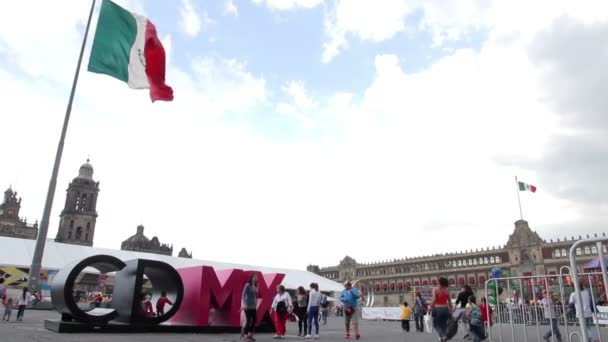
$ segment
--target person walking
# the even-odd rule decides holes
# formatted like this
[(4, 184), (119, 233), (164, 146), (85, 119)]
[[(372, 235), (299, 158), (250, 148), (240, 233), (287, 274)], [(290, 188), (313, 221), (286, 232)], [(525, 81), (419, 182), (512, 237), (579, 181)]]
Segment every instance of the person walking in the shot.
[(482, 315), (480, 307), (476, 304), (476, 297), (473, 295), (468, 298), (469, 307), (467, 316), (467, 320), (469, 323), (469, 331), (472, 336), (473, 342), (479, 342), (485, 339), (485, 334), (483, 324)]
[(437, 333), (441, 342), (447, 341), (446, 332), (447, 324), (452, 306), (448, 289), (449, 283), (447, 278), (442, 277), (438, 279), (438, 284), (432, 291), (431, 307), (433, 320), (433, 326)]
[(425, 302), (423, 298), (422, 297), (420, 292), (416, 292), (416, 298), (414, 308), (414, 316), (416, 331), (419, 332), (424, 332), (424, 328), (423, 321), (425, 313)]
[(272, 338), (279, 339), (284, 339), (286, 331), (286, 324), (289, 313), (292, 309), (292, 302), (291, 297), (288, 292), (285, 291), (285, 287), (282, 285), (277, 286), (277, 293), (274, 298), (271, 308), (272, 314), (274, 318), (276, 333)]
[(327, 295), (322, 294), (321, 305), (321, 321), (324, 326), (327, 322), (327, 320), (329, 312), (329, 301)]
[[(308, 334), (304, 337), (309, 338), (319, 339), (319, 309), (322, 295), (319, 291), (318, 283), (311, 283), (310, 286), (309, 299), (307, 308), (307, 312), (308, 320), (307, 318), (308, 330)], [(312, 335), (312, 325), (313, 321), (315, 328), (315, 335)]]
[(549, 330), (544, 334), (543, 339), (546, 341), (550, 341), (552, 336), (555, 336), (558, 342), (562, 341), (561, 333), (560, 333), (558, 325), (558, 315), (556, 311), (552, 301), (550, 295), (547, 290), (543, 290), (542, 295), (541, 304), (543, 308), (544, 318), (548, 321), (549, 325)]
[(255, 341), (254, 335), (255, 331), (255, 327), (257, 319), (257, 304), (258, 290), (257, 273), (252, 272), (248, 278), (247, 282), (243, 290), (242, 295), (242, 307), (245, 313), (245, 325), (242, 338), (248, 341)]
[(25, 288), (23, 288), (22, 294), (18, 297), (17, 301), (18, 309), (17, 317), (17, 321), (22, 321), (26, 307), (30, 304), (31, 295), (26, 286)]
[(12, 314), (13, 300), (12, 298), (8, 298), (4, 303), (5, 308), (3, 316), (3, 320), (8, 321), (6, 322), (10, 321), (10, 318)]
[(469, 298), (474, 295), (472, 289), (469, 285), (465, 285), (462, 289), (462, 291), (458, 294), (456, 302), (455, 301), (456, 308), (453, 313), (453, 318), (458, 322), (463, 323), (464, 328), (463, 330), (465, 334), (462, 339), (468, 339), (470, 338), (468, 330), (469, 326), (468, 321), (467, 310), (467, 306)]
[(298, 318), (298, 337), (304, 337), (308, 330), (307, 320), (308, 298), (306, 291), (303, 286), (299, 286), (296, 293), (294, 304), (294, 309), (295, 313)]
[(571, 304), (574, 304), (576, 308), (576, 317), (578, 318), (582, 317), (586, 320), (587, 332), (590, 342), (600, 341), (597, 337), (595, 326), (593, 319), (593, 315), (594, 305), (590, 291), (581, 281), (580, 285), (582, 302), (577, 304), (578, 300), (576, 294), (571, 300)]
[(340, 296), (340, 300), (343, 304), (343, 311), (345, 319), (345, 329), (346, 331), (345, 336), (346, 340), (350, 338), (350, 327), (352, 322), (356, 339), (360, 339), (357, 307), (360, 296), (358, 289), (352, 287), (352, 283), (350, 281), (346, 281), (344, 285), (345, 287)]
[(410, 315), (411, 317), (413, 311), (412, 310), (410, 306), (409, 308), (408, 302), (404, 302), (401, 306), (401, 323), (403, 331), (408, 332), (410, 331)]

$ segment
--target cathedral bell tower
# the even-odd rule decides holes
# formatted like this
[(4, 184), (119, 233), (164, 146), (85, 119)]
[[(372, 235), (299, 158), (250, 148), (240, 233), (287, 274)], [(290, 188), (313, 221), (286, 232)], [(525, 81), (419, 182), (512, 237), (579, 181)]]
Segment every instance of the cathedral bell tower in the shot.
[(96, 209), (96, 205), (99, 188), (99, 182), (93, 181), (93, 168), (88, 159), (87, 162), (80, 167), (79, 174), (68, 186), (65, 206), (60, 216), (60, 222), (56, 240), (58, 242), (88, 246), (92, 246), (94, 237), (96, 219), (98, 215)]

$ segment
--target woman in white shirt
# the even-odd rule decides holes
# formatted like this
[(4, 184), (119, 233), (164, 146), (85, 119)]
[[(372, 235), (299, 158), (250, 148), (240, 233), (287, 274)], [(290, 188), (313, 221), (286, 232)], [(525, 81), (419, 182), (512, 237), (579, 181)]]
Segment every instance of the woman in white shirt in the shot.
[(279, 339), (283, 339), (285, 335), (286, 329), (286, 325), (287, 319), (289, 314), (292, 309), (292, 301), (289, 293), (285, 291), (285, 287), (282, 285), (277, 286), (277, 293), (275, 296), (271, 307), (275, 325), (276, 333), (272, 338)]
[(25, 309), (29, 304), (31, 295), (28, 291), (28, 287), (24, 288), (22, 293), (17, 299), (18, 311), (17, 316), (17, 320), (22, 322)]
[(305, 338), (314, 338), (311, 334), (312, 330), (312, 323), (314, 320), (315, 329), (316, 333), (314, 336), (315, 340), (319, 338), (319, 324), (318, 320), (319, 314), (319, 309), (322, 295), (319, 291), (318, 283), (311, 283), (310, 286), (309, 300), (307, 312), (308, 316), (308, 333)]

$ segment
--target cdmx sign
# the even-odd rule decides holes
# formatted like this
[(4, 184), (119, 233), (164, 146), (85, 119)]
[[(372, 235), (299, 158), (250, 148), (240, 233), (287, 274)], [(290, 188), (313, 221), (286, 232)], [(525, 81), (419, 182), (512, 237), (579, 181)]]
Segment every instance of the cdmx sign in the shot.
[[(259, 325), (270, 310), (276, 287), (283, 281), (285, 274), (262, 274), (256, 271), (246, 271), (238, 269), (222, 270), (217, 271), (207, 266), (200, 266), (177, 269), (166, 263), (154, 260), (138, 259), (124, 261), (109, 255), (95, 255), (73, 263), (60, 270), (53, 280), (51, 291), (52, 302), (57, 311), (61, 313), (63, 323), (77, 324), (93, 327), (102, 327), (114, 324), (123, 327), (177, 327), (206, 328), (240, 328), (241, 296), (243, 287), (252, 272), (258, 273), (258, 301), (257, 316)], [(103, 309), (83, 310), (76, 301), (74, 296), (76, 283), (80, 273), (90, 267), (103, 274), (115, 272), (115, 282), (112, 294), (111, 308)], [(164, 290), (175, 305), (161, 316), (150, 317), (141, 312), (141, 297), (145, 277), (150, 281), (151, 289), (145, 292), (151, 294), (153, 303)], [(49, 330), (61, 331), (53, 326), (56, 322), (48, 321), (44, 323)]]

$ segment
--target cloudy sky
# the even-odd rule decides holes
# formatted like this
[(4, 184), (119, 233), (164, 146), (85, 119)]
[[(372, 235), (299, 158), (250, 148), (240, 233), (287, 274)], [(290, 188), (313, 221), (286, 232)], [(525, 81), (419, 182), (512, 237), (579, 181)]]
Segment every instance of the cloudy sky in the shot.
[[(126, 84), (106, 76), (82, 72), (76, 96), (48, 236), (55, 237), (68, 182), (77, 175), (79, 166), (90, 156), (100, 188), (95, 246), (116, 248), (143, 223), (148, 236), (194, 251), (195, 258), (297, 268), (310, 264), (333, 265), (347, 254), (362, 262), (505, 244), (519, 215), (514, 176), (538, 187), (538, 194), (521, 193), (525, 219), (546, 239), (604, 231), (608, 210), (608, 115), (608, 3), (603, 1), (383, 0), (215, 0), (147, 1), (117, 1), (120, 5), (147, 16), (155, 23), (168, 54), (167, 81), (175, 90), (175, 102), (151, 104), (147, 92), (128, 89)], [(31, 222), (41, 217), (55, 152), (90, 3), (82, 0), (24, 1), (3, 2), (0, 6), (0, 142), (2, 150), (0, 187), (14, 186), (23, 198), (21, 214)]]

